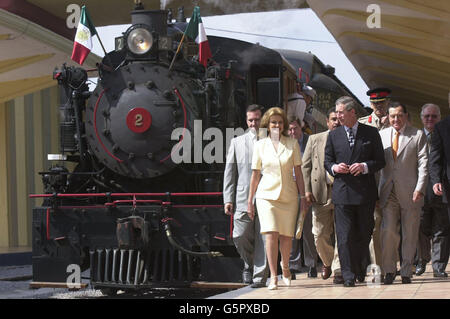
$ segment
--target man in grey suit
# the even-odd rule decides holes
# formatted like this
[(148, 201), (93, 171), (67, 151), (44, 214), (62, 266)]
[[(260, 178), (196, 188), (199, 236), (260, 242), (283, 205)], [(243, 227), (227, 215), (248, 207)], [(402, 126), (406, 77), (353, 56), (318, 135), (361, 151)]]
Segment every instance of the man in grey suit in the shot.
[(322, 279), (328, 279), (334, 271), (334, 282), (340, 284), (344, 283), (341, 273), (338, 252), (332, 240), (335, 232), (334, 215), (334, 206), (331, 200), (331, 191), (334, 178), (323, 169), (326, 143), (329, 132), (340, 126), (334, 107), (327, 112), (327, 124), (328, 130), (324, 132), (316, 134), (310, 136), (304, 153), (302, 159), (302, 170), (305, 183), (305, 195), (308, 203), (312, 205), (312, 214), (313, 218), (312, 223), (313, 227), (312, 231), (314, 238), (317, 251), (323, 263), (322, 272)]
[(428, 159), (426, 138), (422, 130), (407, 125), (407, 111), (405, 106), (397, 102), (392, 102), (389, 107), (389, 119), (391, 127), (381, 130), (380, 134), (383, 145), (386, 165), (380, 172), (379, 190), (380, 204), (383, 213), (381, 228), (382, 265), (385, 272), (384, 284), (392, 284), (395, 278), (398, 249), (400, 241), (400, 233), (402, 237), (401, 251), (402, 257), (400, 274), (402, 278), (402, 283), (411, 283), (412, 268), (417, 246), (420, 221), (420, 212), (424, 202), (423, 198), (427, 188), (427, 167)]
[[(421, 216), (419, 238), (417, 253), (417, 262), (416, 275), (420, 276), (425, 272), (427, 263), (432, 259), (433, 277), (448, 277), (445, 271), (449, 258), (449, 240), (450, 226), (447, 211), (447, 205), (442, 201), (442, 197), (434, 194), (432, 186), (431, 178), (428, 182), (425, 198), (425, 203), (422, 209)], [(431, 136), (435, 125), (441, 120), (441, 115), (439, 105), (428, 103), (422, 106), (421, 115), (421, 119), (424, 126), (423, 130), (427, 138), (428, 150), (428, 155), (430, 151)], [(427, 166), (430, 167), (430, 159)]]
[(243, 279), (243, 283), (250, 284), (252, 288), (259, 288), (264, 287), (267, 280), (268, 272), (268, 267), (263, 237), (260, 233), (260, 227), (258, 215), (252, 220), (248, 217), (247, 210), (247, 204), (250, 182), (251, 172), (252, 174), (251, 165), (254, 143), (256, 142), (262, 113), (260, 106), (254, 104), (247, 107), (246, 118), (247, 124), (249, 128), (248, 132), (232, 139), (228, 150), (224, 174), (223, 194), (225, 214), (230, 215), (234, 214), (233, 223), (233, 240), (237, 250), (244, 262)]

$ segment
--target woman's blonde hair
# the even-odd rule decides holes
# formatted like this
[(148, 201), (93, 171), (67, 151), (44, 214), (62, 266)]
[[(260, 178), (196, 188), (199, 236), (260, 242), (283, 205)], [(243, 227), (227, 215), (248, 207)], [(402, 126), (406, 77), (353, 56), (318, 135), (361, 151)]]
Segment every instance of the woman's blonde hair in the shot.
[(270, 118), (273, 116), (278, 115), (282, 117), (283, 121), (283, 130), (281, 134), (288, 137), (289, 135), (288, 133), (289, 125), (286, 113), (284, 110), (278, 107), (272, 107), (265, 112), (261, 120), (260, 129), (260, 137), (264, 137), (268, 134), (270, 133), (269, 130), (269, 126)]

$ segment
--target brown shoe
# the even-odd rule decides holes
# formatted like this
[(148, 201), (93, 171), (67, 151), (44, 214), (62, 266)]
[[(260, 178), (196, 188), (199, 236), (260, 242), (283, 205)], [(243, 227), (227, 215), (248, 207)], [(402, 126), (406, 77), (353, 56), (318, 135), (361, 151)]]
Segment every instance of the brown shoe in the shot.
[(332, 272), (331, 270), (331, 266), (323, 266), (322, 269), (322, 279), (326, 280), (327, 279), (331, 276)]

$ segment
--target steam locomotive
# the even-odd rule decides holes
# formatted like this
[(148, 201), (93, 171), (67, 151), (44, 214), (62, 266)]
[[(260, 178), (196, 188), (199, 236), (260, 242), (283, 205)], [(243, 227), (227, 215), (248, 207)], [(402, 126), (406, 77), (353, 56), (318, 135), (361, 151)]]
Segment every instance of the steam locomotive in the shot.
[[(76, 284), (72, 271), (78, 267), (80, 272), (90, 269), (90, 285), (110, 293), (122, 289), (138, 290), (151, 288), (189, 286), (193, 281), (240, 282), (243, 264), (232, 243), (232, 219), (224, 214), (221, 193), (225, 154), (231, 135), (224, 139), (228, 128), (245, 127), (245, 108), (254, 102), (267, 107), (284, 106), (288, 95), (296, 91), (299, 65), (292, 52), (280, 52), (238, 40), (212, 36), (208, 37), (214, 60), (206, 68), (197, 61), (197, 45), (190, 41), (184, 44), (181, 54), (175, 55), (186, 22), (172, 22), (165, 11), (148, 11), (139, 6), (131, 12), (132, 24), (124, 34), (116, 38), (116, 49), (106, 55), (98, 66), (98, 83), (93, 91), (89, 91), (87, 71), (79, 67), (64, 66), (54, 71), (54, 79), (58, 82), (60, 93), (60, 154), (48, 155), (55, 163), (46, 172), (40, 172), (46, 193), (29, 196), (43, 199), (42, 206), (33, 208), (32, 249), (33, 282)], [(330, 72), (324, 75), (321, 71), (325, 67), (311, 54), (302, 54), (302, 68), (309, 71), (309, 79), (319, 93), (311, 111), (319, 124), (318, 129), (325, 124), (317, 114), (324, 114), (338, 96), (350, 93)]]

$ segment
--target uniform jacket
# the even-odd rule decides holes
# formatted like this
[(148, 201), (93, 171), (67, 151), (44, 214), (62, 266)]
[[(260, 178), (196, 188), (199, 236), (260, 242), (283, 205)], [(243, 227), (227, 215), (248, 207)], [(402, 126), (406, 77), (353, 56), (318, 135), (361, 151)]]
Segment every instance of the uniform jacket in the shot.
[[(351, 205), (356, 205), (367, 204), (377, 200), (378, 196), (377, 187), (374, 174), (376, 172), (385, 166), (384, 154), (380, 136), (376, 128), (360, 123), (357, 130), (354, 147), (351, 149), (349, 143), (345, 127), (341, 126), (330, 132), (328, 136), (325, 151), (324, 167), (330, 174), (335, 177), (333, 185), (332, 196), (332, 200), (334, 204)], [(367, 163), (368, 169), (368, 174), (360, 174), (356, 176), (349, 174), (334, 174), (331, 169), (334, 164), (345, 163), (348, 165), (355, 163), (363, 163)]]
[(425, 195), (426, 193), (428, 168), (427, 141), (423, 131), (410, 126), (406, 126), (403, 135), (402, 139), (398, 147), (397, 156), (397, 160), (394, 161), (392, 153), (392, 140), (395, 129), (391, 127), (380, 131), (380, 135), (382, 140), (386, 165), (380, 172), (379, 194), (380, 198), (380, 205), (382, 208), (387, 204), (388, 198), (394, 186), (395, 193), (402, 208), (419, 208), (423, 206), (423, 198), (417, 203), (412, 202), (413, 191), (419, 191)]
[(382, 126), (381, 119), (376, 116), (374, 112), (371, 113), (371, 114), (364, 117), (359, 118), (358, 120), (360, 123), (368, 125), (376, 128), (379, 130), (380, 130), (389, 126), (388, 124)]
[(260, 140), (255, 144), (252, 163), (252, 169), (260, 169), (262, 176), (258, 186), (255, 198), (271, 200), (277, 200), (281, 197), (284, 200), (297, 200), (298, 196), (298, 191), (296, 183), (294, 180), (293, 171), (294, 166), (301, 166), (301, 160), (300, 149), (298, 141), (290, 137), (282, 136), (278, 145), (277, 153), (269, 136)]

